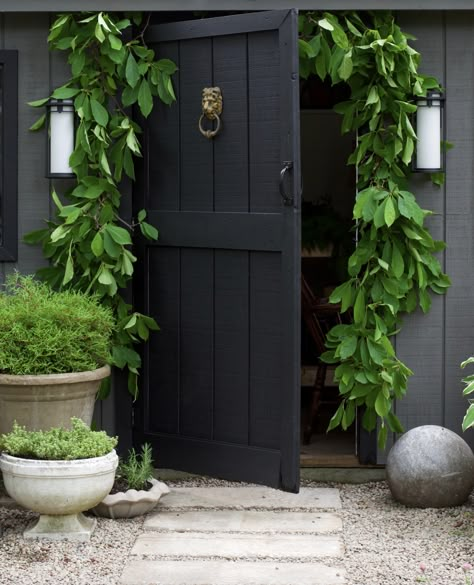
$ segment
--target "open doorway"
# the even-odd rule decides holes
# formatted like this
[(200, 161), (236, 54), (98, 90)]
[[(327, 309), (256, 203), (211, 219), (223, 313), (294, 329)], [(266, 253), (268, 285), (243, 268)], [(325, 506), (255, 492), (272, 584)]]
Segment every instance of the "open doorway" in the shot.
[[(333, 289), (347, 278), (347, 260), (354, 247), (355, 232), (353, 227), (352, 212), (356, 188), (355, 167), (347, 165), (347, 159), (355, 147), (355, 134), (340, 135), (342, 117), (333, 110), (334, 104), (347, 99), (348, 88), (344, 85), (332, 86), (311, 75), (307, 80), (302, 81), (300, 112), (302, 179), (302, 252), (301, 267), (303, 279), (303, 290), (307, 285), (307, 292), (322, 308), (327, 307), (321, 320), (316, 317), (316, 326), (323, 334), (333, 325), (348, 317), (328, 305), (328, 299)], [(304, 317), (302, 321), (301, 372), (302, 387), (301, 440), (301, 466), (352, 466), (358, 464), (357, 451), (357, 419), (346, 432), (339, 429), (326, 433), (327, 426), (339, 403), (337, 384), (334, 380), (334, 367), (323, 368), (318, 359), (321, 349), (317, 331), (311, 331), (311, 326)]]

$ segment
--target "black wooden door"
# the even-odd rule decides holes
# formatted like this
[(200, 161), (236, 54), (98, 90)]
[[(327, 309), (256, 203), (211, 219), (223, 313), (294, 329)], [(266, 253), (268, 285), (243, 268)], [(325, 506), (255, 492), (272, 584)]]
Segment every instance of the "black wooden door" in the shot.
[[(174, 79), (177, 103), (170, 107), (158, 106), (146, 123), (143, 166), (135, 193), (135, 206), (147, 208), (149, 220), (161, 231), (158, 244), (141, 243), (140, 256), (142, 271), (137, 278), (135, 291), (142, 309), (156, 318), (162, 330), (152, 336), (145, 353), (140, 397), (135, 416), (135, 443), (147, 441), (153, 444), (157, 465), (225, 478), (261, 483), (297, 492), (299, 485), (300, 250), (298, 57), (296, 11), (272, 11), (152, 26), (147, 40), (158, 56), (173, 59), (180, 69)], [(198, 130), (203, 87), (220, 86), (223, 98), (222, 129), (214, 139), (205, 138)], [(280, 184), (282, 170), (289, 160), (291, 169), (284, 173)]]

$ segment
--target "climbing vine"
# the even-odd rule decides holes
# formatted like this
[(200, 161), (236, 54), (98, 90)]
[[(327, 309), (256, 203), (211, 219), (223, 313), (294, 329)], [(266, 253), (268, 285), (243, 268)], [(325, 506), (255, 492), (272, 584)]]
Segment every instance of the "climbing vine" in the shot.
[(329, 429), (340, 426), (345, 430), (354, 422), (357, 407), (364, 407), (363, 426), (371, 432), (379, 424), (378, 442), (381, 447), (385, 447), (388, 430), (402, 432), (403, 428), (393, 409), (394, 400), (404, 397), (411, 370), (397, 358), (390, 338), (398, 332), (403, 314), (413, 312), (419, 305), (424, 313), (429, 310), (431, 302), (429, 291), (444, 294), (451, 283), (434, 255), (445, 247), (445, 243), (433, 240), (424, 221), (432, 213), (420, 207), (408, 187), (411, 161), (416, 143), (416, 136), (410, 117), (416, 110), (413, 97), (426, 95), (428, 89), (441, 89), (436, 79), (417, 72), (421, 56), (407, 43), (412, 37), (402, 32), (390, 13), (379, 12), (361, 15), (353, 12), (336, 14), (309, 12), (299, 17), (300, 75), (305, 78), (314, 73), (324, 81), (328, 76), (333, 84), (346, 83), (350, 89), (350, 99), (336, 105), (335, 110), (342, 115), (342, 132), (358, 132), (357, 145), (348, 162), (357, 166), (358, 180), (353, 216), (357, 223), (358, 243), (348, 262), (348, 280), (335, 289), (330, 298), (331, 303), (341, 303), (341, 312), (352, 311), (351, 324), (336, 325), (327, 335), (327, 350), (321, 358), (328, 363), (338, 363), (335, 373), (342, 400), (330, 422)]
[[(175, 63), (166, 59), (155, 60), (154, 51), (145, 46), (144, 35), (147, 25), (137, 13), (130, 18), (104, 13), (59, 15), (51, 27), (48, 39), (50, 50), (66, 51), (72, 77), (62, 86), (55, 89), (50, 97), (61, 99), (73, 99), (78, 119), (74, 151), (69, 161), (76, 178), (76, 185), (67, 193), (63, 202), (53, 189), (52, 196), (57, 211), (56, 218), (48, 222), (47, 228), (28, 234), (25, 239), (29, 244), (41, 243), (44, 254), (51, 264), (37, 273), (54, 287), (72, 288), (96, 294), (114, 310), (117, 322), (112, 351), (113, 364), (121, 368), (128, 368), (130, 392), (136, 397), (140, 356), (134, 348), (135, 344), (148, 339), (150, 330), (159, 329), (154, 319), (138, 312), (125, 300), (123, 294), (133, 275), (136, 258), (132, 251), (132, 237), (137, 228), (146, 239), (157, 240), (158, 230), (145, 221), (147, 213), (143, 210), (132, 220), (122, 217), (120, 185), (124, 176), (135, 179), (134, 158), (141, 155), (139, 136), (141, 129), (131, 116), (130, 106), (136, 105), (144, 118), (152, 112), (154, 96), (169, 105), (175, 100), (171, 77), (176, 70)], [(43, 114), (30, 129), (36, 131), (44, 126), (45, 118)], [(29, 103), (35, 107), (43, 107), (49, 98)], [(140, 32), (132, 37), (133, 26)]]

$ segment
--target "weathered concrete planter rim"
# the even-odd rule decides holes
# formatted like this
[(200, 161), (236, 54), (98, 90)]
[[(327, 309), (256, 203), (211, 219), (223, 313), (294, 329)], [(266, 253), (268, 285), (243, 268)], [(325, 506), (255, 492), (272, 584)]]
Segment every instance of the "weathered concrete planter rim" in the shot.
[[(30, 477), (32, 478), (37, 477), (43, 478), (48, 477), (72, 478), (80, 474), (81, 477), (94, 476), (110, 472), (111, 469), (115, 469), (117, 464), (117, 455), (115, 450), (112, 451), (103, 456), (93, 458), (70, 460), (50, 460), (22, 458), (4, 453), (0, 456), (1, 467), (4, 472), (14, 472), (15, 476)], [(89, 474), (83, 470), (93, 468), (95, 469)]]
[(75, 383), (93, 381), (102, 379), (110, 375), (111, 370), (108, 364), (97, 369), (89, 371), (54, 374), (32, 375), (22, 375), (0, 374), (0, 385), (16, 385), (20, 386), (64, 384), (65, 382), (70, 383)]

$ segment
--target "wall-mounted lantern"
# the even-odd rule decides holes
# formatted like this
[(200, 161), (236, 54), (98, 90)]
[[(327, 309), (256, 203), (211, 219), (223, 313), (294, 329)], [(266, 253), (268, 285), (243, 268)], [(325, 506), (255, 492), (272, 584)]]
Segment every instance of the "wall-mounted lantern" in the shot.
[(73, 100), (69, 99), (51, 99), (46, 103), (47, 113), (46, 121), (47, 127), (47, 163), (46, 176), (49, 178), (73, 178), (75, 176), (69, 164), (69, 158), (74, 150), (75, 136), (75, 114)]
[(414, 170), (420, 172), (437, 172), (444, 171), (445, 164), (444, 133), (445, 129), (444, 110), (445, 96), (439, 91), (428, 91), (427, 96), (416, 98), (415, 102), (417, 106), (416, 119), (416, 132), (418, 140), (416, 147), (416, 154), (414, 166)]

